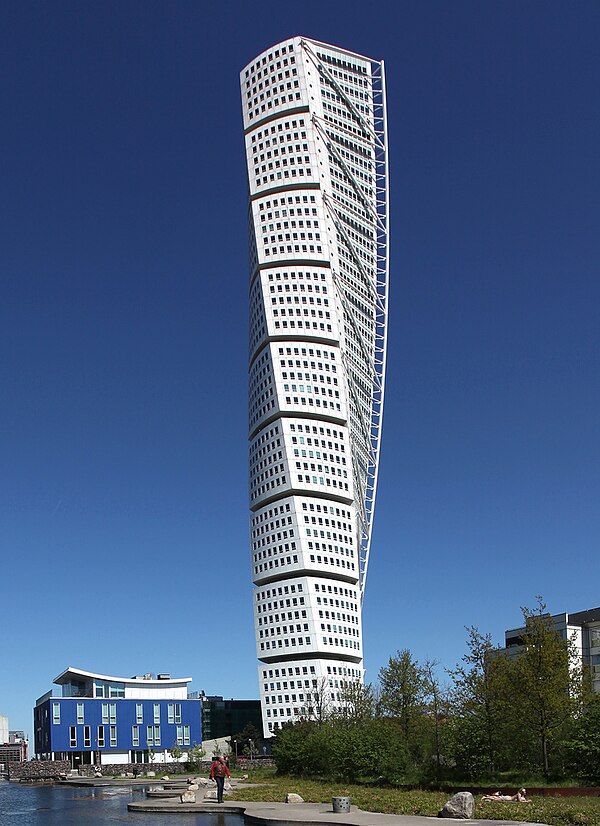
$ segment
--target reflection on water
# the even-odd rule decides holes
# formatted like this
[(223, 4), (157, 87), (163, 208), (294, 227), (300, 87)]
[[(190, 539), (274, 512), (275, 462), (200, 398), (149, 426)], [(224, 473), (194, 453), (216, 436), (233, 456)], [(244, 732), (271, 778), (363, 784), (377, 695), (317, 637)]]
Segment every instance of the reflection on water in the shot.
[(9, 783), (0, 779), (0, 826), (31, 826), (105, 826), (112, 823), (123, 822), (153, 826), (244, 826), (243, 816), (219, 812), (196, 814), (186, 813), (168, 814), (127, 812), (128, 802), (145, 799), (145, 790), (138, 787), (111, 787), (79, 788), (60, 786), (33, 786)]

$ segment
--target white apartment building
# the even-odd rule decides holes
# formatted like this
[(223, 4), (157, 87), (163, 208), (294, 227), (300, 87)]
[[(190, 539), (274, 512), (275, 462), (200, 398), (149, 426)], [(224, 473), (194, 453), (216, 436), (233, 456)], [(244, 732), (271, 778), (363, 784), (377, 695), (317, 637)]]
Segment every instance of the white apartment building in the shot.
[(388, 272), (388, 162), (384, 63), (304, 37), (292, 37), (262, 53), (240, 72), (248, 179), (250, 252), (249, 487), (255, 626), (264, 732), (268, 737), (284, 722), (344, 704), (344, 683), (364, 680), (361, 611), (368, 565), (380, 446), (386, 355)]
[[(600, 693), (600, 608), (596, 608), (574, 613), (560, 613), (550, 617), (554, 628), (563, 640), (569, 639), (573, 641), (577, 653), (585, 670), (589, 668), (593, 688), (595, 692)], [(505, 630), (505, 650), (510, 654), (516, 655), (523, 644), (523, 636), (526, 627)]]

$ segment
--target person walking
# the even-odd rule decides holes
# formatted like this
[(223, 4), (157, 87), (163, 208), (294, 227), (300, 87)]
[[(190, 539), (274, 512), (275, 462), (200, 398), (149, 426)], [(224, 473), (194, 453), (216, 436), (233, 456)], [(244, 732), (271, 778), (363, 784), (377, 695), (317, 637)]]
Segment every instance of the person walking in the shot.
[(211, 768), (211, 779), (215, 780), (217, 788), (217, 803), (223, 803), (223, 793), (225, 780), (225, 776), (230, 777), (230, 772), (222, 755), (219, 755), (214, 761)]

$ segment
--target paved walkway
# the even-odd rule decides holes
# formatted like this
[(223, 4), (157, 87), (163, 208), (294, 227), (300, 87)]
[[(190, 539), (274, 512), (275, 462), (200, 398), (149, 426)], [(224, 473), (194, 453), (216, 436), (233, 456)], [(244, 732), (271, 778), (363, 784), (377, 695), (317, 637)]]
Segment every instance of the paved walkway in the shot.
[[(223, 804), (201, 800), (195, 803), (180, 803), (177, 796), (166, 799), (154, 799), (128, 804), (128, 810), (133, 812), (186, 813), (232, 813), (245, 815), (246, 823), (262, 826), (295, 826), (300, 823), (306, 826), (325, 824), (336, 824), (336, 826), (432, 826), (433, 822), (444, 823), (432, 817), (385, 814), (368, 812), (352, 807), (350, 813), (335, 814), (330, 804), (292, 804), (225, 800)], [(471, 826), (525, 826), (517, 821), (472, 820), (452, 821), (452, 823), (462, 823)]]

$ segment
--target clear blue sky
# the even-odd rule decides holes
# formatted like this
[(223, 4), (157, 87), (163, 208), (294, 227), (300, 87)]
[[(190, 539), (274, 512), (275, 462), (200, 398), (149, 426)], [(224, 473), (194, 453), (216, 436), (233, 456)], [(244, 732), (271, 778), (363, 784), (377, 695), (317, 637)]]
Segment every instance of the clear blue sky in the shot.
[(113, 675), (163, 671), (194, 678), (193, 687), (235, 698), (258, 697), (251, 600), (246, 478), (247, 254), (246, 188), (238, 72), (256, 53), (286, 37), (302, 33), (387, 61), (393, 228), (388, 376), (380, 482), (364, 616), (367, 680), (400, 648), (452, 667), (464, 653), (465, 625), (475, 624), (498, 640), (540, 593), (555, 613), (598, 606), (600, 456), (599, 417), (600, 118), (598, 109), (600, 8), (597, 2), (470, 1), (259, 3), (4, 0), (0, 36), (0, 279), (0, 534), (2, 611), (0, 709), (13, 727), (32, 731), (32, 705), (68, 664)]

